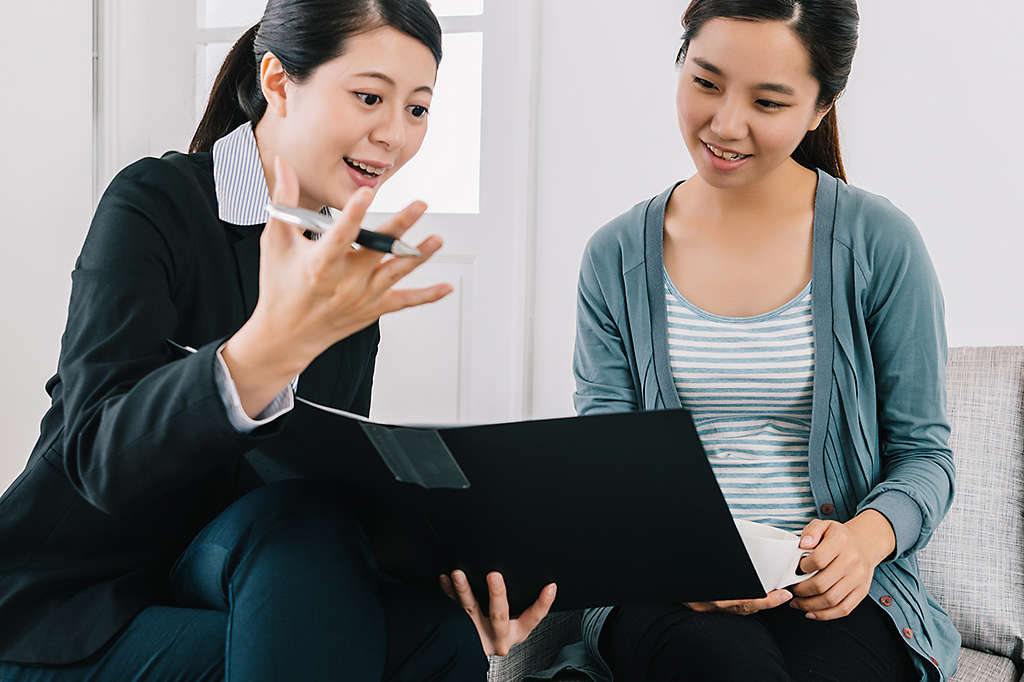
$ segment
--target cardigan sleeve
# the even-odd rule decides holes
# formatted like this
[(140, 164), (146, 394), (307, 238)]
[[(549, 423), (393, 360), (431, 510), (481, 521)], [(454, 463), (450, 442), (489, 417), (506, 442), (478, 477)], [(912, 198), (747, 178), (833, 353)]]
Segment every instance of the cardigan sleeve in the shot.
[(920, 233), (909, 219), (890, 205), (881, 219), (883, 229), (875, 231), (877, 237), (868, 249), (871, 265), (864, 309), (876, 386), (880, 449), (883, 462), (882, 479), (859, 504), (857, 512), (870, 508), (879, 511), (891, 522), (896, 538), (896, 548), (890, 559), (901, 558), (924, 547), (952, 503), (955, 473), (949, 441), (945, 385), (947, 353), (943, 298), (938, 280)]
[[(617, 412), (637, 411), (639, 406), (630, 363), (622, 336), (608, 302), (605, 286), (621, 285), (621, 274), (614, 268), (599, 265), (609, 256), (602, 249), (614, 248), (608, 241), (592, 239), (583, 256), (578, 287), (577, 326), (573, 365), (576, 388), (573, 398), (576, 411), (580, 415)], [(625, 296), (622, 291), (615, 300), (625, 302)]]
[(192, 353), (177, 350), (171, 342), (179, 319), (174, 300), (175, 287), (189, 272), (187, 238), (181, 228), (191, 211), (189, 197), (171, 197), (169, 189), (178, 184), (165, 163), (149, 158), (126, 169), (111, 184), (100, 203), (72, 275), (72, 291), (58, 367), (64, 414), (63, 436), (56, 446), (67, 477), (84, 498), (101, 510), (114, 515), (131, 514), (139, 504), (185, 486), (250, 449), (263, 438), (279, 431), (283, 418), (242, 435), (230, 424), (215, 379), (216, 350), (225, 339), (213, 340)]

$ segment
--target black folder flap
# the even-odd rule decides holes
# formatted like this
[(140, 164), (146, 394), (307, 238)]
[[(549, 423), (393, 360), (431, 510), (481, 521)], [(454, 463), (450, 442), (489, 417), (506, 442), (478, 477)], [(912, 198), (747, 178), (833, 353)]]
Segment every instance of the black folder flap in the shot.
[[(558, 582), (557, 610), (626, 603), (665, 603), (763, 597), (763, 591), (701, 445), (688, 410), (614, 414), (478, 426), (399, 430), (400, 457), (378, 451), (381, 430), (395, 436), (395, 426), (376, 425), (297, 403), (291, 418), (289, 443), (282, 439), (260, 454), (267, 459), (263, 472), (287, 470), (290, 476), (335, 479), (363, 522), (382, 568), (397, 578), (436, 586), (439, 573), (457, 568), (465, 569), (479, 601), (486, 606), (485, 573), (496, 569), (505, 576), (512, 613), (530, 606), (548, 582)], [(468, 486), (429, 487), (431, 483), (456, 481), (455, 469)], [(445, 466), (446, 455), (456, 467)]]
[(467, 488), (471, 485), (436, 429), (429, 429), (388, 426), (361, 421), (360, 426), (397, 481), (413, 483), (424, 488), (449, 488), (462, 489)]

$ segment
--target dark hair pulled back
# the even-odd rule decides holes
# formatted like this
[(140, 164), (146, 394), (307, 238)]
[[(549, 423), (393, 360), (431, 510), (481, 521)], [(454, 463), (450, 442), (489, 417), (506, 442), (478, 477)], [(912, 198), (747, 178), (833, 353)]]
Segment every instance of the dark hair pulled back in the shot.
[(417, 39), (431, 51), (439, 65), (442, 54), (442, 30), (427, 0), (269, 0), (261, 21), (245, 32), (233, 46), (216, 77), (206, 109), (189, 147), (189, 152), (210, 151), (215, 141), (246, 121), (256, 124), (262, 118), (267, 106), (259, 81), (259, 65), (267, 51), (275, 55), (290, 78), (300, 83), (310, 77), (318, 66), (344, 53), (348, 38), (384, 26), (390, 26)]
[(813, 75), (820, 85), (817, 104), (820, 109), (833, 106), (816, 130), (808, 132), (792, 155), (793, 160), (810, 169), (821, 169), (845, 181), (846, 175), (841, 156), (838, 125), (834, 102), (847, 85), (858, 40), (859, 14), (855, 0), (693, 0), (682, 17), (684, 31), (682, 46), (677, 57), (677, 64), (683, 63), (691, 41), (710, 19), (721, 18), (755, 21), (786, 21), (809, 52)]

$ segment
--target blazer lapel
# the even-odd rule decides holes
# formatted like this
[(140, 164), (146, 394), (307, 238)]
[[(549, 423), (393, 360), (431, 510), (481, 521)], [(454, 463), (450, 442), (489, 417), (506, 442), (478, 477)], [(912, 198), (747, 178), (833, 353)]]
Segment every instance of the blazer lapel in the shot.
[(246, 227), (247, 233), (234, 243), (233, 247), (238, 267), (239, 281), (241, 287), (245, 309), (245, 321), (251, 316), (257, 302), (259, 290), (259, 240), (263, 229), (258, 227)]

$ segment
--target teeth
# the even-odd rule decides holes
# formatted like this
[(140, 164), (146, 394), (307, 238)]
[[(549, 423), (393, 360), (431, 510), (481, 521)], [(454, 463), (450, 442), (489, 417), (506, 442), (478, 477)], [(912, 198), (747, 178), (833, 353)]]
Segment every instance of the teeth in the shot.
[(727, 153), (709, 144), (705, 143), (707, 147), (711, 150), (714, 155), (725, 160), (734, 161), (743, 158), (747, 155), (735, 153)]
[(350, 164), (367, 172), (374, 175), (382, 175), (386, 169), (369, 166), (361, 162), (358, 162), (350, 159), (346, 159)]

